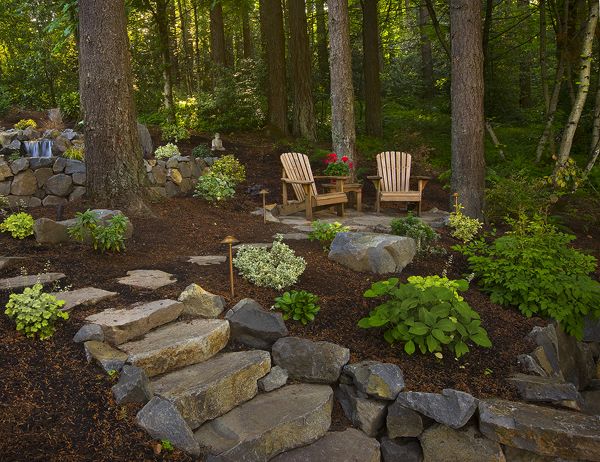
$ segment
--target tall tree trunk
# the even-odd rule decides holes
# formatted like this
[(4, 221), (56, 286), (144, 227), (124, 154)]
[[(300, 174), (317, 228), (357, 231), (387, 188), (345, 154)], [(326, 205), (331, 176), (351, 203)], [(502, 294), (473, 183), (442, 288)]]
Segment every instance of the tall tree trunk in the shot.
[(562, 137), (555, 168), (555, 173), (566, 164), (569, 157), (575, 133), (586, 101), (590, 83), (590, 79), (593, 41), (598, 18), (599, 8), (598, 2), (594, 1), (591, 6), (590, 13), (583, 38), (580, 56), (582, 57), (578, 81), (579, 85), (575, 101)]
[(547, 77), (548, 79), (547, 62), (547, 44), (546, 46), (547, 38), (547, 34), (546, 27), (547, 29), (546, 16), (546, 0), (539, 0), (539, 50), (540, 72), (540, 76), (545, 107), (545, 115), (548, 117), (550, 105), (550, 98)]
[(451, 63), (452, 67), (451, 90), (452, 124), (452, 190), (459, 194), (459, 201), (464, 207), (464, 213), (472, 217), (482, 218), (483, 213), (485, 168), (484, 145), (484, 88), (482, 34), (480, 4), (471, 0), (450, 0), (451, 48)]
[[(532, 57), (528, 51), (521, 51), (519, 62), (519, 104), (521, 108), (530, 108), (533, 103), (531, 96), (531, 65)], [(519, 10), (523, 10), (523, 14), (528, 14), (529, 6), (529, 0), (518, 0)]]
[(434, 96), (435, 90), (433, 68), (433, 59), (431, 42), (426, 28), (430, 18), (426, 5), (420, 2), (418, 9), (418, 21), (420, 37), (421, 66), (421, 70), (423, 82), (423, 96), (428, 99)]
[(381, 94), (380, 71), (380, 60), (378, 8), (378, 0), (361, 0), (363, 15), (363, 68), (365, 80), (365, 87), (364, 91), (365, 99), (365, 126), (367, 135), (378, 137), (382, 136), (382, 117)]
[(450, 58), (450, 48), (442, 31), (436, 14), (432, 0), (424, 0), (435, 31), (436, 35), (448, 58)]
[(542, 157), (548, 141), (552, 139), (552, 136), (554, 119), (557, 108), (565, 70), (565, 60), (566, 62), (565, 52), (563, 51), (560, 55), (552, 94), (550, 98), (547, 113), (545, 127), (536, 149), (536, 162), (540, 161)]
[(311, 141), (316, 140), (316, 128), (312, 87), (311, 59), (307, 29), (307, 22), (305, 6), (305, 0), (288, 0), (288, 8), (290, 32), (290, 40), (289, 44), (293, 78), (292, 83), (294, 100), (293, 113), (293, 132), (295, 136), (300, 136)]
[(87, 195), (96, 204), (111, 207), (121, 207), (134, 214), (146, 210), (143, 188), (145, 177), (136, 123), (136, 115), (134, 106), (132, 77), (124, 0), (80, 0), (78, 13), (80, 33), (79, 76), (81, 100), (84, 116), (84, 131), (86, 147), (87, 182)]
[(175, 112), (173, 92), (173, 64), (171, 44), (171, 37), (169, 23), (169, 2), (172, 0), (156, 0), (156, 19), (160, 51), (162, 63), (163, 83), (163, 102), (169, 123), (175, 123)]
[(285, 41), (281, 0), (260, 0), (260, 17), (262, 38), (265, 46), (264, 53), (264, 59), (267, 64), (268, 73), (267, 78), (267, 89), (268, 119), (269, 125), (278, 130), (284, 135), (288, 133), (287, 120), (286, 68), (285, 53)]
[(588, 163), (584, 170), (585, 174), (589, 174), (597, 159), (600, 152), (600, 65), (598, 68), (598, 79), (595, 100), (592, 135), (591, 139)]
[(201, 79), (202, 71), (202, 60), (200, 46), (199, 20), (198, 15), (198, 7), (195, 1), (192, 0), (193, 7), (194, 27), (194, 38), (195, 54), (194, 52), (195, 60), (195, 71), (196, 89), (198, 92), (201, 88), (202, 77)]
[(250, 13), (247, 6), (243, 5), (241, 10), (242, 20), (243, 49), (243, 56), (246, 60), (253, 56), (253, 47), (251, 30), (250, 23)]
[(193, 69), (190, 35), (190, 21), (189, 14), (185, 0), (177, 0), (177, 5), (180, 19), (182, 39), (183, 63), (181, 63), (183, 68), (183, 74), (188, 94), (192, 94), (192, 80), (193, 78), (191, 73)]
[(317, 46), (319, 77), (322, 83), (322, 87), (329, 91), (329, 71), (327, 39), (327, 21), (325, 7), (324, 9), (325, 0), (315, 0), (316, 12)]
[(220, 1), (215, 3), (210, 10), (210, 20), (211, 56), (213, 64), (217, 66), (217, 67), (226, 65), (226, 50), (224, 25), (222, 5)]
[(347, 156), (352, 159), (356, 168), (358, 161), (356, 154), (356, 142), (352, 72), (348, 4), (347, 0), (327, 0), (329, 20), (330, 60), (332, 128), (332, 143), (334, 151), (340, 156)]

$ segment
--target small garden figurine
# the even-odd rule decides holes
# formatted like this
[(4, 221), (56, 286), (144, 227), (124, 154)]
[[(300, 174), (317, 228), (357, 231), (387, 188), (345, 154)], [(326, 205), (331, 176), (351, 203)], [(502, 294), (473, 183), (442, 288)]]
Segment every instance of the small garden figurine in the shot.
[(214, 138), (212, 141), (211, 148), (212, 151), (225, 151), (225, 149), (223, 146), (223, 144), (219, 133), (215, 133)]

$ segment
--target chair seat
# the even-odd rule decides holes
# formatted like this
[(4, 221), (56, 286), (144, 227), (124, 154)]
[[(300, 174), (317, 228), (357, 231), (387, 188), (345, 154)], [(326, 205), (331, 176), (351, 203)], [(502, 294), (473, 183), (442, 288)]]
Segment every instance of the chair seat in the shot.
[(381, 201), (421, 201), (422, 195), (421, 191), (399, 191), (389, 192), (381, 191), (380, 196), (381, 194)]
[(348, 203), (348, 198), (345, 192), (333, 192), (331, 193), (320, 194), (312, 197), (316, 206), (332, 205), (333, 204)]

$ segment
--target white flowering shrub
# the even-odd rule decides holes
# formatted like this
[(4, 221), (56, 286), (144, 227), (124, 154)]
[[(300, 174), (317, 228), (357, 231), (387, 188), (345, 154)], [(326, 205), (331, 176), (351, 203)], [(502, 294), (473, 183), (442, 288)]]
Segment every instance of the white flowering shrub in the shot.
[(279, 290), (294, 284), (306, 268), (306, 261), (301, 257), (296, 256), (294, 251), (287, 245), (282, 242), (282, 237), (278, 235), (271, 249), (263, 248), (250, 245), (244, 245), (239, 248), (235, 257), (233, 263), (242, 276), (254, 284), (261, 287), (270, 287)]
[(155, 151), (154, 155), (156, 159), (168, 159), (174, 156), (179, 156), (180, 154), (179, 148), (175, 144), (167, 143), (166, 145), (158, 147)]

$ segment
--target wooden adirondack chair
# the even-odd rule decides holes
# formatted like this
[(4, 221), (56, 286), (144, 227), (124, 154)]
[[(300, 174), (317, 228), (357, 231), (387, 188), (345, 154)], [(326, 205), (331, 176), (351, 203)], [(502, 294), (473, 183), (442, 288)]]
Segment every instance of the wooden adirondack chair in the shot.
[(380, 213), (380, 204), (382, 201), (391, 202), (414, 202), (418, 203), (418, 215), (421, 215), (421, 208), (422, 192), (430, 178), (428, 177), (416, 176), (412, 177), (418, 181), (418, 190), (410, 190), (411, 155), (403, 152), (382, 152), (377, 155), (377, 176), (367, 176), (368, 179), (372, 180), (376, 190), (376, 212)]
[[(311, 220), (314, 208), (325, 206), (326, 208), (337, 204), (338, 216), (344, 216), (344, 204), (348, 202), (347, 194), (344, 191), (344, 182), (349, 177), (327, 176), (313, 176), (308, 156), (303, 154), (290, 152), (281, 155), (280, 159), (283, 166), (282, 185), (282, 190), (283, 202), (279, 209), (280, 214), (285, 215), (305, 210), (307, 220)], [(336, 180), (337, 191), (323, 194), (318, 194), (315, 179)], [(297, 200), (288, 200), (287, 185), (291, 185)]]

